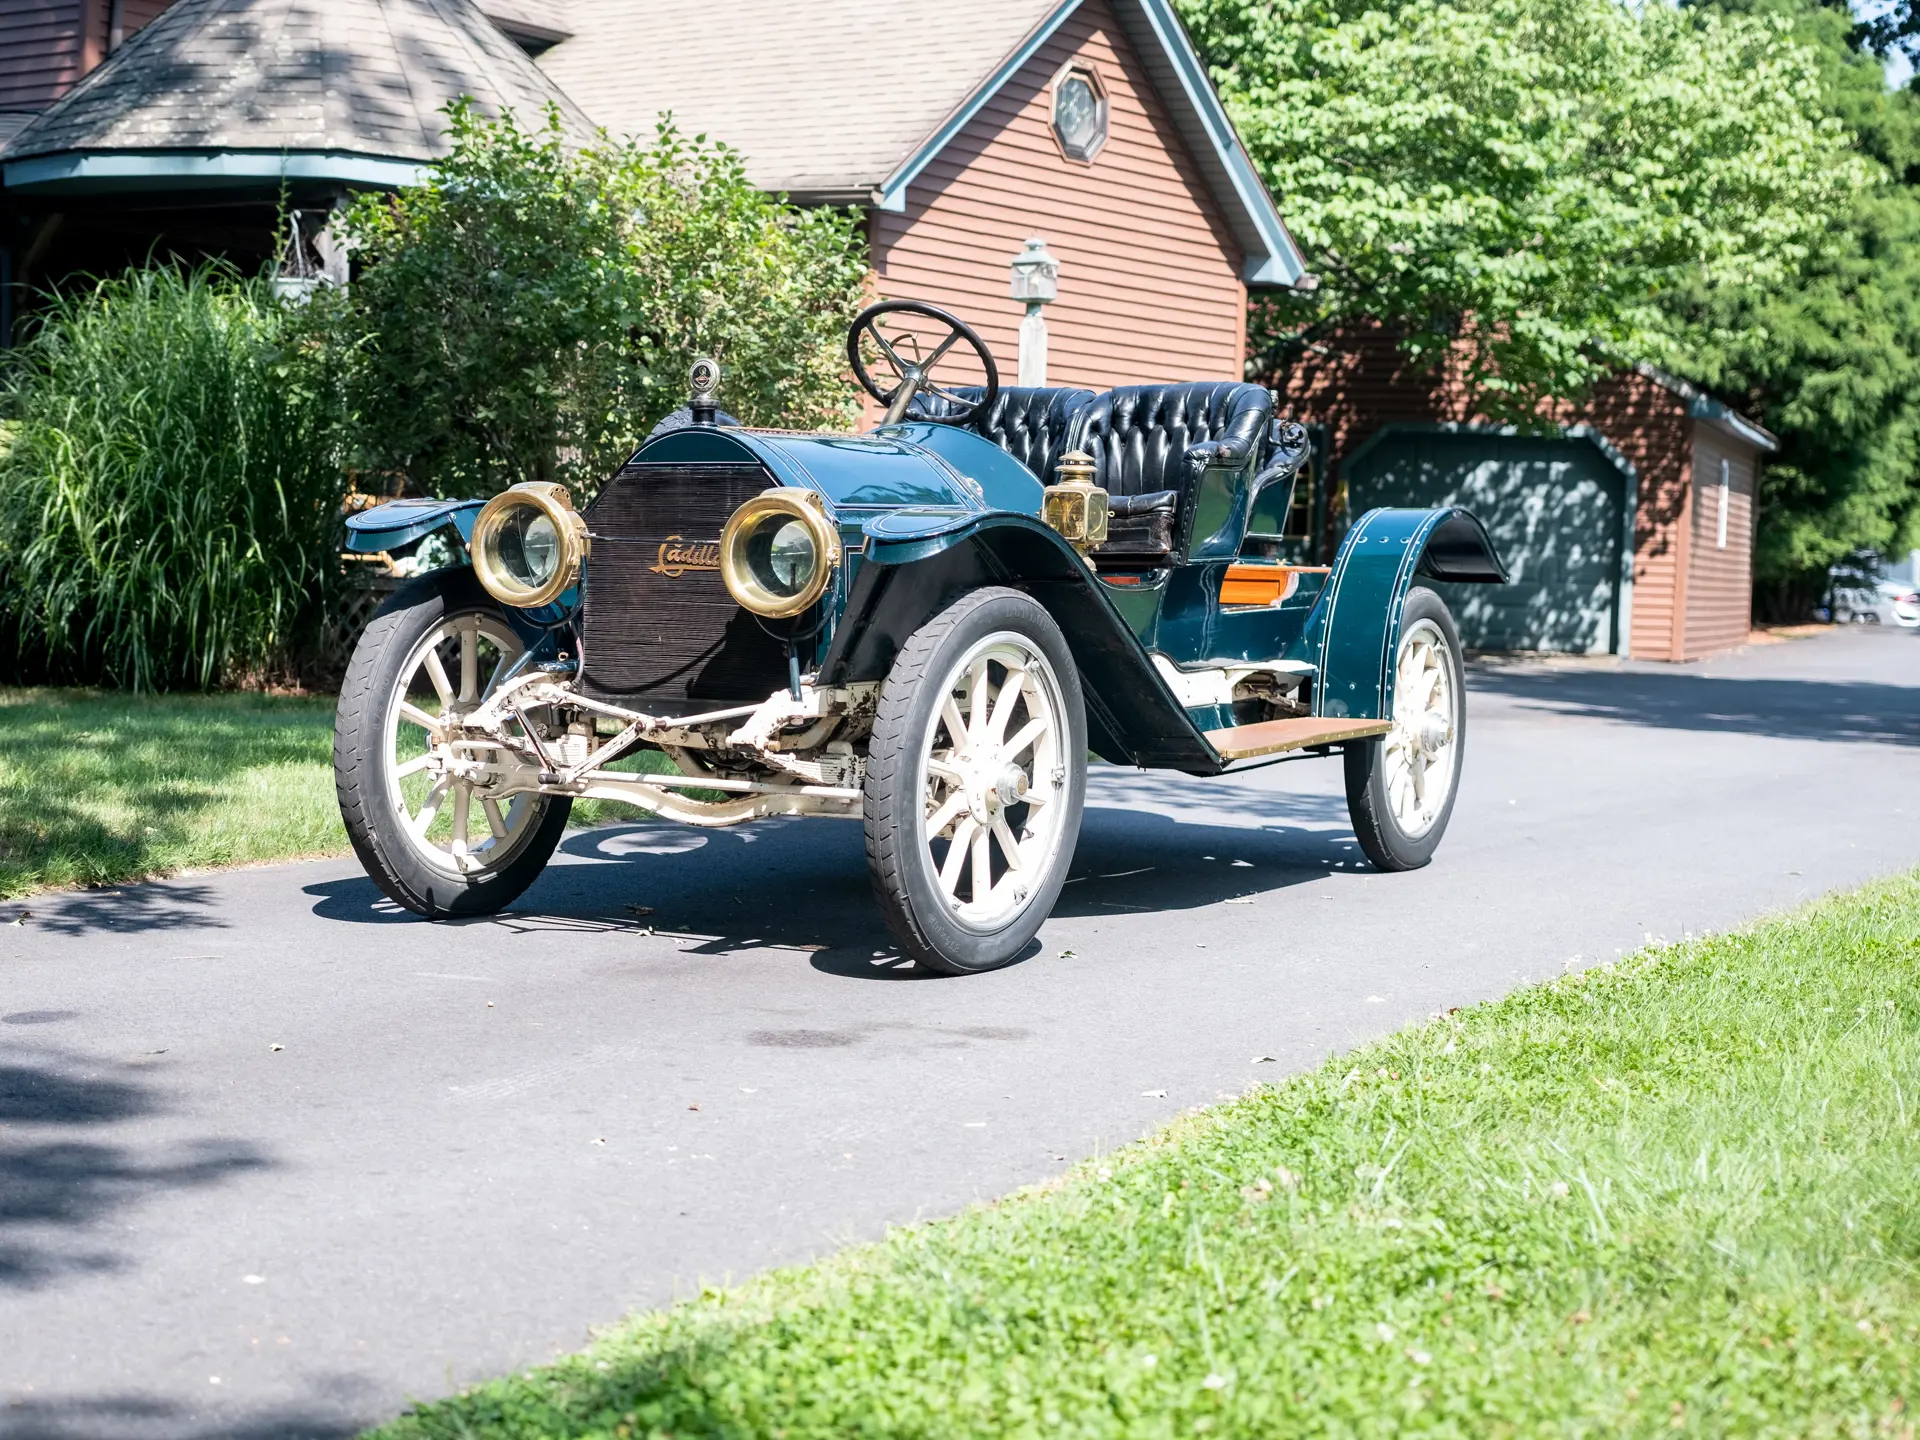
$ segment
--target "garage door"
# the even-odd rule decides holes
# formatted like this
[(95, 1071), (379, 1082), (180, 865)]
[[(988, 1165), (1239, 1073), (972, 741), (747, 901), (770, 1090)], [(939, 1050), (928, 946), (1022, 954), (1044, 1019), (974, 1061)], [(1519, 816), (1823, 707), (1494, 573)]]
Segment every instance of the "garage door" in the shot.
[(1378, 506), (1460, 506), (1473, 512), (1487, 527), (1513, 579), (1507, 586), (1436, 585), (1457, 618), (1465, 645), (1474, 649), (1603, 652), (1619, 650), (1619, 597), (1626, 477), (1586, 439), (1413, 432), (1387, 433), (1344, 466), (1351, 515)]

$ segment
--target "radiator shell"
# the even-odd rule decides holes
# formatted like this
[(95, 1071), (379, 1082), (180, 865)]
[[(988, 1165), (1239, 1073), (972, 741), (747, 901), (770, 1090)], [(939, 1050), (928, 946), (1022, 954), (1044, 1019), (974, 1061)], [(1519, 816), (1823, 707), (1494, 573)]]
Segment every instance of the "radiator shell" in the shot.
[(580, 630), (583, 659), (582, 688), (589, 696), (666, 716), (761, 701), (787, 682), (784, 635), (791, 622), (765, 622), (738, 606), (725, 587), (717, 565), (718, 540), (726, 520), (741, 503), (777, 482), (757, 463), (630, 463), (617, 472), (585, 512), (593, 547), (584, 580)]

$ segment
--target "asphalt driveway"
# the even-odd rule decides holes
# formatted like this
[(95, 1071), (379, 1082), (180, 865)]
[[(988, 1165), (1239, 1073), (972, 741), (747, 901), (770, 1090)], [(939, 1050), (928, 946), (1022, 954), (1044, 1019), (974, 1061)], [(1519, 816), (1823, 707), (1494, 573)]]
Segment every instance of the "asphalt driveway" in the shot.
[(336, 1436), (390, 1416), (406, 1404), (580, 1345), (590, 1324), (1033, 1182), (1201, 1104), (1404, 1022), (1663, 937), (1720, 927), (1920, 860), (1920, 635), (1875, 630), (1760, 647), (1690, 667), (1499, 665), (1474, 671), (1464, 787), (1448, 839), (1430, 869), (1393, 877), (1368, 870), (1347, 827), (1336, 762), (1295, 763), (1217, 782), (1099, 770), (1071, 882), (1035, 959), (987, 977), (931, 981), (893, 957), (868, 897), (857, 825), (800, 820), (709, 834), (649, 823), (581, 833), (512, 915), (432, 927), (396, 913), (349, 860), (273, 867), (31, 901), (31, 919), (0, 927), (0, 1437)]

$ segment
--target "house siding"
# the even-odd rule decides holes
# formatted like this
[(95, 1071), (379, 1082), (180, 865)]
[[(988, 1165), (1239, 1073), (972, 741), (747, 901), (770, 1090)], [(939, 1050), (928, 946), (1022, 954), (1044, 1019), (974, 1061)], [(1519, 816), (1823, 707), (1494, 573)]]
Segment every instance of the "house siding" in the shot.
[(70, 89), (104, 54), (106, 5), (103, 0), (0, 0), (0, 110), (35, 111), (43, 109)]
[[(1749, 633), (1752, 589), (1751, 563), (1757, 454), (1714, 425), (1696, 421), (1692, 449), (1692, 485), (1686, 618), (1683, 652), (1688, 659), (1746, 641)], [(1725, 546), (1719, 544), (1721, 460), (1726, 460), (1728, 475)]]
[[(0, 111), (39, 111), (52, 104), (106, 57), (111, 0), (0, 0)], [(166, 10), (173, 0), (124, 0), (122, 16), (127, 38)]]
[[(1061, 262), (1059, 298), (1044, 310), (1049, 334), (1049, 383), (1102, 389), (1121, 384), (1240, 376), (1244, 370), (1245, 302), (1241, 253), (1106, 0), (1093, 0), (1075, 13), (909, 186), (904, 213), (872, 212), (870, 226), (876, 290), (882, 297), (921, 299), (951, 310), (977, 328), (1012, 384), (1023, 306), (1008, 297), (1009, 263), (1029, 235), (1040, 234)], [(1090, 164), (1065, 159), (1051, 134), (1051, 81), (1071, 58), (1095, 67), (1109, 92), (1109, 139)]]
[[(1651, 378), (1634, 372), (1603, 379), (1583, 405), (1558, 407), (1550, 416), (1556, 424), (1589, 426), (1631, 465), (1636, 475), (1633, 581), (1628, 639), (1629, 653), (1642, 659), (1678, 660), (1745, 639), (1743, 599), (1737, 635), (1728, 617), (1734, 591), (1722, 583), (1719, 560), (1702, 598), (1689, 586), (1690, 526), (1699, 523), (1689, 500), (1693, 481), (1695, 425), (1686, 400)], [(1400, 352), (1392, 333), (1370, 326), (1346, 332), (1312, 348), (1271, 383), (1280, 391), (1281, 411), (1305, 422), (1327, 425), (1333, 483), (1339, 486), (1339, 460), (1383, 427), (1394, 424), (1473, 423), (1478, 419), (1458, 367), (1444, 366), (1437, 374), (1416, 369)], [(1751, 508), (1741, 533), (1740, 565), (1750, 565)], [(1693, 604), (1706, 604), (1715, 619), (1690, 626), (1689, 613)], [(1736, 545), (1730, 521), (1729, 552)], [(1751, 496), (1751, 458), (1746, 491)]]

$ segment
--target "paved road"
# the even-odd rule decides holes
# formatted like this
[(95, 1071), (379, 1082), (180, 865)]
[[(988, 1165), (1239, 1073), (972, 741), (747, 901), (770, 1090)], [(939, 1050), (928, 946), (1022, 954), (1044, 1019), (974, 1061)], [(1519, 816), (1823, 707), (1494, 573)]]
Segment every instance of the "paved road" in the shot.
[(651, 824), (577, 834), (517, 914), (434, 928), (397, 915), (348, 861), (274, 867), (34, 902), (30, 921), (0, 930), (0, 1435), (13, 1438), (329, 1436), (584, 1341), (586, 1328), (724, 1276), (736, 1277), (1016, 1188), (1198, 1105), (1392, 1027), (1660, 937), (1726, 924), (1920, 860), (1920, 635), (1868, 632), (1761, 647), (1693, 667), (1499, 666), (1475, 670), (1465, 785), (1446, 845), (1425, 872), (1378, 876), (1357, 859), (1333, 763), (1293, 764), (1222, 782), (1098, 772), (1072, 881), (1036, 959), (984, 978), (927, 981), (889, 955), (866, 889), (858, 828), (840, 821), (787, 822), (711, 835)]

